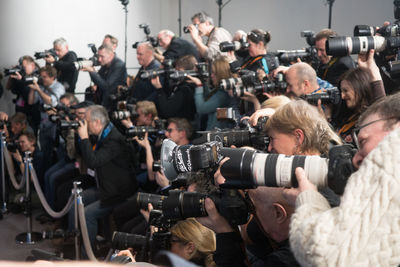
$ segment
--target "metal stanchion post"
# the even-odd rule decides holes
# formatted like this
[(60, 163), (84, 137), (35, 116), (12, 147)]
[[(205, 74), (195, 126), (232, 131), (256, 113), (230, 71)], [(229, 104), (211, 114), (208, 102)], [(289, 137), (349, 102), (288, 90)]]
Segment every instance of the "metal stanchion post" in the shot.
[(3, 201), (1, 211), (3, 214), (8, 212), (7, 211), (6, 193), (5, 176), (5, 167), (6, 169), (4, 154), (4, 149), (7, 149), (6, 144), (6, 136), (4, 131), (0, 131), (1, 139), (0, 150), (1, 148), (0, 154), (1, 152), (1, 165), (2, 191), (2, 199)]
[(42, 234), (38, 232), (32, 232), (32, 216), (31, 205), (30, 182), (30, 168), (32, 168), (32, 156), (30, 151), (26, 151), (24, 157), (24, 175), (26, 183), (26, 194), (24, 199), (25, 205), (25, 211), (24, 213), (27, 219), (27, 232), (22, 233), (18, 234), (16, 238), (16, 242), (22, 244), (34, 244), (42, 240)]
[[(82, 189), (77, 187), (82, 183), (79, 181), (74, 181), (73, 184), (74, 204), (74, 216), (75, 214), (74, 221), (74, 225), (76, 233), (80, 233), (79, 228), (78, 206), (78, 200), (81, 201), (82, 199), (81, 197)], [(78, 260), (80, 259), (80, 254), (81, 250), (80, 245), (80, 235), (75, 235), (74, 239), (75, 243), (75, 259)]]

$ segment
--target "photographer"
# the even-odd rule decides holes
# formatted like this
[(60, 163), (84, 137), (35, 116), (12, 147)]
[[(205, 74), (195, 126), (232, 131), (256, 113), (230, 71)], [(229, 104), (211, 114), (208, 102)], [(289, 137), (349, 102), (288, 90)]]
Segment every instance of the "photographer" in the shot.
[(118, 39), (115, 37), (109, 34), (106, 34), (104, 37), (102, 44), (107, 46), (112, 47), (113, 52), (115, 53), (116, 49), (118, 45)]
[(398, 193), (400, 189), (398, 168), (399, 164), (400, 134), (399, 129), (400, 93), (380, 99), (373, 104), (360, 116), (354, 135), (358, 150), (353, 159), (354, 166), (359, 168), (357, 172), (353, 173), (348, 180), (339, 206), (331, 209), (326, 201), (316, 190), (315, 186), (309, 182), (301, 168), (296, 169), (298, 188), (285, 189), (284, 193), (290, 204), (296, 207), (290, 225), (290, 243), (296, 258), (300, 264), (309, 266), (338, 265), (348, 266), (365, 265), (395, 266), (399, 263), (400, 253), (399, 227), (400, 197)]
[(317, 75), (322, 79), (327, 81), (337, 87), (339, 77), (348, 70), (352, 69), (356, 67), (354, 60), (349, 56), (340, 57), (336, 57), (328, 56), (326, 52), (326, 41), (328, 38), (337, 36), (337, 33), (330, 29), (324, 29), (315, 35), (315, 46), (317, 50), (318, 56), (321, 63), (317, 70)]
[(7, 137), (11, 140), (17, 140), (21, 134), (26, 133), (30, 133), (34, 134), (34, 132), (32, 128), (28, 125), (27, 118), (25, 114), (21, 112), (16, 112), (10, 119), (11, 126), (10, 128), (10, 132), (8, 132), (9, 136)]
[[(250, 199), (254, 206), (255, 212), (254, 216), (256, 217), (260, 228), (256, 230), (257, 240), (264, 240), (263, 247), (258, 247), (263, 253), (262, 259), (248, 257), (252, 266), (299, 266), (294, 257), (289, 245), (289, 224), (293, 209), (282, 196), (283, 188), (279, 188), (259, 187), (258, 189), (248, 190)], [(216, 251), (214, 254), (214, 260), (218, 266), (249, 266), (246, 258), (246, 254), (243, 248), (243, 241), (239, 233), (235, 232), (227, 220), (219, 214), (214, 203), (210, 198), (205, 199), (205, 207), (209, 217), (196, 218), (200, 223), (213, 230), (216, 234)], [(249, 236), (249, 225), (246, 229), (242, 227), (242, 235)], [(262, 245), (256, 243), (255, 246)]]
[(379, 70), (374, 60), (374, 50), (370, 50), (367, 54), (359, 55), (358, 63), (359, 67), (348, 71), (342, 75), (340, 82), (341, 95), (342, 99), (345, 103), (346, 107), (339, 111), (342, 112), (335, 121), (335, 125), (338, 130), (338, 132), (344, 141), (350, 143), (354, 143), (351, 134), (360, 115), (376, 100), (386, 95), (385, 92), (382, 79)]
[(154, 53), (155, 58), (162, 63), (166, 59), (171, 59), (174, 61), (183, 56), (187, 55), (191, 55), (198, 59), (198, 52), (195, 46), (191, 43), (186, 40), (176, 36), (172, 31), (168, 30), (163, 30), (158, 33), (157, 38), (161, 47), (166, 51), (161, 55), (158, 53)]
[(224, 57), (217, 57), (212, 63), (211, 74), (211, 78), (212, 84), (214, 88), (205, 96), (204, 93), (204, 88), (202, 82), (197, 77), (188, 76), (193, 82), (196, 85), (194, 97), (196, 106), (197, 113), (201, 115), (207, 115), (207, 123), (206, 130), (210, 130), (216, 127), (221, 129), (226, 128), (232, 128), (232, 124), (228, 122), (218, 121), (216, 115), (216, 109), (223, 107), (228, 107), (232, 105), (232, 98), (223, 90), (219, 88), (220, 81), (223, 79), (231, 78), (233, 75), (230, 69), (228, 58)]
[[(223, 55), (228, 56), (227, 52), (221, 52), (219, 46), (220, 43), (226, 41), (231, 42), (232, 38), (231, 34), (223, 28), (219, 27), (215, 27), (213, 23), (213, 19), (204, 12), (196, 13), (192, 18), (192, 24), (187, 27), (189, 31), (193, 41), (197, 48), (199, 52), (200, 56), (206, 60), (210, 61), (214, 59), (219, 55)], [(202, 36), (209, 37), (206, 44), (203, 43)]]
[[(180, 81), (172, 88), (168, 88), (162, 87), (158, 76), (151, 80), (154, 87), (157, 88), (157, 99), (156, 103), (159, 116), (163, 119), (168, 119), (172, 117), (181, 117), (186, 119), (189, 121), (193, 121), (195, 119), (196, 111), (196, 107), (194, 101), (194, 94), (195, 84), (187, 81), (188, 80)], [(176, 61), (175, 66), (177, 71), (192, 71), (196, 70), (197, 61), (195, 57), (191, 55), (188, 55), (181, 57)]]
[(156, 91), (150, 80), (146, 79), (146, 80), (140, 78), (142, 72), (148, 70), (152, 70), (160, 68), (160, 63), (154, 57), (154, 49), (150, 42), (145, 42), (139, 44), (137, 48), (137, 58), (138, 62), (141, 66), (134, 80), (133, 85), (131, 91), (131, 96), (137, 100), (137, 101), (141, 101), (146, 100), (155, 102), (156, 96)]
[[(129, 148), (127, 147), (125, 139), (118, 131), (109, 120), (107, 113), (104, 107), (97, 105), (88, 107), (85, 116), (85, 120), (79, 122), (78, 134), (81, 140), (79, 146), (83, 159), (94, 172), (97, 186), (88, 189), (83, 192), (83, 201), (85, 205), (85, 213), (90, 242), (93, 248), (97, 232), (97, 219), (104, 217), (111, 213), (113, 208), (118, 204), (124, 201), (137, 190), (136, 183), (132, 166)], [(74, 213), (72, 208), (69, 214), (69, 226), (72, 230), (74, 223)], [(89, 141), (89, 134), (97, 136), (97, 141), (93, 143)]]
[(31, 56), (23, 56), (20, 65), (22, 69), (14, 74), (11, 73), (6, 85), (6, 89), (11, 90), (12, 93), (16, 95), (15, 106), (15, 112), (21, 112), (27, 115), (28, 122), (33, 128), (36, 134), (40, 120), (40, 116), (38, 112), (38, 106), (31, 106), (28, 104), (30, 91), (29, 84), (25, 82), (24, 77), (29, 78), (33, 77), (39, 72), (39, 67)]
[[(185, 220), (179, 221), (173, 226), (169, 230), (171, 234), (170, 241), (171, 246), (170, 251), (175, 254), (184, 259), (196, 264), (196, 266), (201, 266), (210, 267), (215, 266), (212, 256), (215, 249), (215, 234), (210, 230), (206, 228), (193, 218), (189, 218)], [(135, 262), (135, 258), (129, 250), (125, 250), (118, 253), (119, 256), (123, 255), (128, 256)]]
[(242, 63), (241, 69), (245, 69), (250, 70), (256, 72), (260, 69), (264, 71), (268, 75), (270, 71), (268, 68), (266, 60), (267, 57), (271, 57), (267, 53), (267, 45), (271, 39), (270, 33), (264, 31), (260, 29), (255, 29), (247, 34), (247, 40), (249, 44), (248, 50), (250, 58)]
[(116, 94), (118, 85), (126, 85), (126, 81), (127, 75), (126, 67), (124, 62), (116, 56), (111, 46), (106, 45), (101, 45), (98, 49), (98, 60), (101, 66), (98, 73), (93, 66), (86, 66), (81, 69), (84, 71), (88, 71), (92, 81), (97, 86), (97, 90), (99, 90), (101, 95), (101, 104), (108, 110), (113, 109), (113, 104), (109, 96), (111, 94)]
[(59, 59), (57, 61), (50, 53), (44, 58), (46, 63), (52, 65), (57, 71), (57, 80), (62, 83), (64, 87), (67, 92), (74, 93), (77, 80), (78, 76), (78, 70), (74, 67), (74, 62), (77, 61), (77, 56), (75, 52), (69, 50), (67, 42), (64, 38), (57, 38), (53, 43), (53, 48), (55, 52)]
[(37, 146), (36, 141), (36, 137), (31, 133), (22, 133), (18, 139), (18, 145), (19, 149), (14, 152), (9, 152), (13, 158), (16, 165), (15, 167), (19, 169), (20, 172), (23, 176), (25, 169), (24, 171), (24, 167), (23, 156), (25, 152), (31, 152), (32, 158), (32, 163), (37, 175), (39, 181), (42, 188), (44, 187), (43, 177), (45, 170), (46, 165), (45, 163), (46, 159), (45, 159), (44, 155)]

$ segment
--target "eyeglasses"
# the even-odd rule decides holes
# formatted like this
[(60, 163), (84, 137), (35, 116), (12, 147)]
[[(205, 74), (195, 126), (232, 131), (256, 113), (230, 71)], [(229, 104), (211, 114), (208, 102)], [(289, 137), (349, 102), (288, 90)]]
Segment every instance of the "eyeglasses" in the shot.
[(390, 117), (388, 118), (378, 119), (357, 127), (352, 130), (352, 137), (355, 144), (358, 150), (360, 149), (360, 145), (359, 142), (358, 137), (360, 130), (368, 126), (377, 122), (382, 121), (394, 119), (398, 119), (395, 117)]
[(247, 35), (247, 37), (251, 39), (252, 40), (259, 40), (260, 37), (261, 36), (253, 32), (249, 32)]
[(179, 129), (173, 128), (168, 128), (165, 130), (169, 133), (170, 133), (175, 130), (178, 131), (179, 131)]

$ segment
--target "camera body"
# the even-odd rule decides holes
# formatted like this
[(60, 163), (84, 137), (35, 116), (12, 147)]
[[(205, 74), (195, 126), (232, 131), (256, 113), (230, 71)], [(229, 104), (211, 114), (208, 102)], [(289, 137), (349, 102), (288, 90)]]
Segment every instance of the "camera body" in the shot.
[(243, 36), (239, 41), (227, 42), (228, 41), (222, 42), (221, 42), (219, 46), (221, 51), (222, 52), (237, 51), (241, 50), (245, 50), (249, 48), (249, 44), (246, 39), (246, 36)]
[[(145, 39), (145, 41), (149, 42), (153, 47), (155, 47), (159, 46), (158, 39), (155, 37), (150, 36), (151, 31), (149, 25), (145, 23), (141, 23), (143, 24), (139, 24), (138, 27), (143, 30), (146, 36)], [(138, 45), (143, 42), (135, 42), (132, 46), (133, 49), (137, 49)]]
[(117, 102), (117, 108), (116, 110), (111, 112), (110, 117), (115, 120), (121, 120), (130, 118), (133, 119), (135, 119), (140, 116), (139, 115), (136, 110), (136, 104), (127, 104), (127, 101), (122, 101), (122, 100)]
[(272, 80), (270, 80), (267, 78), (261, 81), (259, 81), (255, 72), (249, 71), (245, 71), (247, 72), (238, 73), (242, 76), (239, 78), (233, 78), (225, 79), (221, 80), (220, 84), (220, 88), (227, 91), (232, 90), (233, 95), (237, 97), (242, 97), (244, 94), (244, 92), (248, 92), (254, 94), (254, 95), (261, 94), (265, 92), (278, 91), (276, 90), (283, 91), (287, 88), (287, 84), (282, 73), (278, 73), (277, 77)]
[(334, 87), (330, 88), (326, 88), (326, 90), (320, 93), (314, 93), (302, 96), (309, 103), (313, 105), (317, 105), (318, 104), (318, 100), (321, 100), (321, 104), (331, 104), (336, 105), (340, 103), (341, 101), (341, 94), (338, 88)]
[(7, 76), (14, 74), (18, 72), (22, 75), (23, 75), (22, 73), (24, 72), (22, 66), (18, 65), (15, 67), (6, 69), (8, 68), (5, 68), (4, 71), (4, 75)]
[(52, 48), (47, 50), (46, 50), (42, 52), (36, 52), (35, 51), (34, 56), (36, 60), (40, 59), (45, 58), (51, 55), (52, 56), (57, 60), (58, 58), (56, 53), (54, 49)]
[(86, 58), (77, 58), (79, 59), (75, 62), (74, 63), (75, 68), (78, 70), (80, 70), (84, 68), (85, 67), (91, 67), (100, 66), (100, 62), (98, 60), (98, 55), (96, 45), (92, 43), (89, 43), (88, 46), (91, 50), (93, 54), (93, 56), (89, 58), (85, 59)]

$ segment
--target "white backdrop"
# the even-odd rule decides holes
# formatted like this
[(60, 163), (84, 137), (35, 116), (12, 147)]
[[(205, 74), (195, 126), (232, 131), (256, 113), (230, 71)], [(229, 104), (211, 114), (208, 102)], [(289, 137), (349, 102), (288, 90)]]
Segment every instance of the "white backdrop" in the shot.
[[(119, 57), (124, 58), (124, 35), (125, 15), (121, 2), (117, 0), (0, 0), (0, 69), (14, 65), (20, 56), (51, 48), (53, 40), (59, 37), (63, 37), (67, 39), (70, 49), (75, 51), (81, 57), (90, 57), (92, 53), (86, 44), (91, 43), (100, 44), (104, 35), (108, 33), (116, 36), (119, 40), (119, 45), (117, 51)], [(239, 29), (248, 31), (254, 28), (261, 28), (271, 32), (272, 39), (269, 46), (270, 50), (283, 49), (299, 49), (306, 46), (305, 41), (300, 38), (300, 31), (308, 29), (317, 31), (328, 26), (328, 7), (323, 0), (232, 0), (222, 11), (222, 25), (232, 33)], [(168, 28), (178, 34), (178, 0), (131, 0), (128, 6), (128, 45), (127, 62), (128, 72), (132, 74), (136, 73), (134, 67), (138, 67), (135, 50), (131, 48), (132, 43), (143, 39), (144, 35), (142, 30), (138, 28), (138, 24), (147, 22), (154, 36), (160, 29)], [(332, 28), (342, 35), (352, 35), (354, 24), (381, 25), (385, 20), (393, 21), (393, 0), (338, 0), (334, 2)], [(214, 19), (216, 25), (218, 21), (218, 6), (215, 0), (182, 0), (182, 25), (190, 24), (190, 17), (195, 13), (202, 10), (207, 11)], [(12, 95), (7, 93), (0, 100), (0, 110), (11, 112), (11, 103)], [(90, 79), (86, 73), (80, 73), (77, 86), (77, 91), (82, 91), (88, 86)], [(40, 65), (44, 64), (43, 60), (38, 60)], [(183, 38), (190, 39), (187, 34)], [(7, 79), (3, 79), (3, 86)]]

